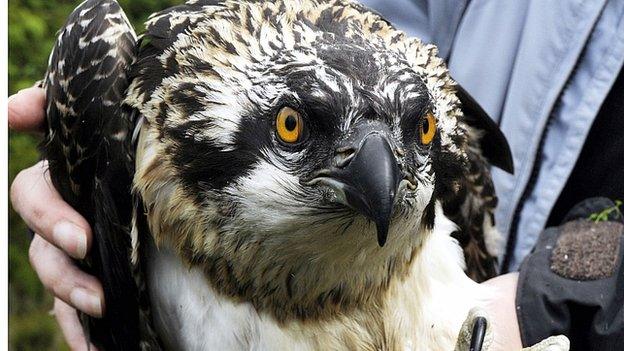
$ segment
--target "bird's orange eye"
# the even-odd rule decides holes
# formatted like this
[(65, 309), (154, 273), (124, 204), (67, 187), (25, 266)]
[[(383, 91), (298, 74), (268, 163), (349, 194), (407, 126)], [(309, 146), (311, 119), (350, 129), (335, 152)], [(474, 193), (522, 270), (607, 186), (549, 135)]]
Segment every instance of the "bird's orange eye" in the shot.
[(276, 120), (276, 127), (277, 133), (279, 137), (283, 142), (290, 143), (294, 143), (299, 142), (301, 138), (303, 133), (303, 120), (300, 113), (293, 109), (289, 107), (283, 107), (277, 115)]
[(422, 121), (420, 125), (420, 129), (419, 133), (422, 144), (427, 145), (431, 143), (436, 133), (437, 126), (436, 125), (436, 120), (433, 113), (429, 112)]

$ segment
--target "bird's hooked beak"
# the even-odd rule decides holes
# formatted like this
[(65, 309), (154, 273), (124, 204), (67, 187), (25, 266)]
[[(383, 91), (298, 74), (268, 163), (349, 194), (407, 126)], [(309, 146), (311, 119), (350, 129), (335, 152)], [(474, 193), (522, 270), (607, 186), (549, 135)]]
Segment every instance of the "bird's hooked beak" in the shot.
[(375, 222), (377, 231), (377, 237), (380, 247), (385, 244), (394, 207), (394, 201), (401, 178), (401, 172), (386, 132), (374, 123), (357, 127), (347, 143), (337, 149), (332, 166), (318, 172), (307, 184), (322, 184), (333, 188), (337, 194), (337, 201), (360, 213)]

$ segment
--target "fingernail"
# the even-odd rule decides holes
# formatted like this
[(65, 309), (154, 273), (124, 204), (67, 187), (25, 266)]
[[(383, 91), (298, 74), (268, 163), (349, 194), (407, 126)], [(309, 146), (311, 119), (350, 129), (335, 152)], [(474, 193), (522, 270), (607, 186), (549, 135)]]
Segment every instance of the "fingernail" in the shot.
[(97, 317), (102, 317), (102, 311), (101, 302), (98, 296), (82, 288), (74, 288), (70, 294), (70, 300), (73, 306), (82, 311), (92, 316)]
[(53, 237), (57, 244), (65, 251), (75, 258), (82, 259), (86, 256), (87, 244), (86, 234), (83, 229), (72, 223), (64, 221), (55, 225), (53, 232)]

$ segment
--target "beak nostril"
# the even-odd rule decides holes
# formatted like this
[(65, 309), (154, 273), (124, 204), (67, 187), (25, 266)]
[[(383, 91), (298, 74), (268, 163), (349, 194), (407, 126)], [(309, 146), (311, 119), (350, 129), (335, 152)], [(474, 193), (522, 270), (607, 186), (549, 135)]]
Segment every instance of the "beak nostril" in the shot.
[(305, 184), (312, 185), (319, 184), (333, 189), (334, 196), (333, 201), (346, 205), (360, 214), (375, 222), (377, 229), (377, 238), (379, 246), (383, 246), (388, 235), (390, 223), (394, 209), (396, 193), (403, 178), (394, 151), (385, 135), (372, 132), (357, 140), (358, 147), (349, 146), (337, 148), (334, 153), (333, 165), (326, 169), (316, 171), (312, 179), (308, 180)]
[(334, 165), (341, 168), (347, 166), (354, 156), (356, 151), (354, 148), (350, 147), (341, 147), (336, 149), (334, 159)]

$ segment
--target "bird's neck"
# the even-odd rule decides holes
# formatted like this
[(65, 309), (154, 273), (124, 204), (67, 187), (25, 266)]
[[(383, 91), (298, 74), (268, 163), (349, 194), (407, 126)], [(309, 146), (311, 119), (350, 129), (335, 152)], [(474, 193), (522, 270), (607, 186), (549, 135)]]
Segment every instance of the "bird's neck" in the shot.
[(435, 223), (433, 229), (420, 229), (420, 219), (411, 219), (395, 224), (384, 247), (379, 247), (370, 224), (366, 221), (355, 221), (346, 232), (340, 233), (322, 226), (302, 229), (291, 235), (279, 235), (280, 242), (269, 234), (258, 233), (243, 235), (248, 241), (228, 241), (226, 234), (210, 251), (204, 251), (198, 256), (185, 257), (191, 265), (202, 268), (207, 278), (220, 293), (242, 302), (251, 302), (257, 310), (271, 314), (280, 322), (292, 320), (331, 320), (336, 316), (373, 306), (381, 308), (395, 300), (401, 301), (405, 298), (415, 310), (426, 309), (437, 296), (448, 295), (474, 284), (463, 272), (463, 253), (450, 234), (457, 227), (446, 218), (439, 203), (436, 207)]
[[(437, 350), (453, 349), (461, 324), (471, 308), (479, 305), (487, 292), (462, 272), (462, 254), (458, 244), (449, 236), (455, 226), (441, 214), (436, 220), (434, 228), (411, 261), (406, 272), (390, 280), (384, 289), (368, 298), (338, 309), (339, 304), (353, 297), (343, 290), (341, 295), (333, 295), (326, 297), (328, 304), (316, 315), (304, 310), (306, 318), (283, 318), (286, 312), (275, 313), (274, 308), (309, 308), (303, 300), (295, 299), (296, 294), (291, 290), (292, 299), (285, 295), (279, 300), (280, 292), (267, 291), (267, 300), (247, 300), (244, 295), (232, 295), (207, 273), (205, 267), (182, 268), (179, 272), (187, 272), (188, 276), (183, 278), (180, 274), (172, 275), (183, 280), (174, 284), (181, 286), (185, 294), (208, 294), (210, 299), (188, 297), (188, 301), (221, 301), (210, 306), (181, 306), (184, 299), (176, 300), (171, 311), (164, 309), (166, 315), (181, 310), (187, 311), (180, 319), (189, 318), (188, 311), (194, 311), (198, 320), (207, 316), (223, 318), (217, 310), (226, 306), (246, 322), (236, 324), (235, 330), (228, 331), (227, 335), (246, 335), (246, 340), (262, 340), (275, 345), (291, 345), (295, 349), (360, 349), (365, 350), (388, 349)], [(166, 305), (156, 294), (164, 295), (162, 286), (156, 285), (152, 294), (158, 306)], [(204, 288), (197, 289), (202, 274), (206, 279)], [(162, 270), (154, 269), (154, 275), (163, 278)], [(244, 329), (257, 322), (262, 328)], [(170, 262), (163, 266), (172, 269)], [(264, 334), (263, 330), (275, 330)], [(275, 281), (275, 287), (282, 281)], [(220, 341), (222, 336), (214, 335)], [(364, 289), (372, 287), (359, 286)]]
[[(453, 350), (460, 328), (470, 309), (477, 306), (482, 306), (489, 292), (466, 276), (463, 270), (463, 254), (458, 244), (449, 236), (456, 226), (440, 213), (431, 234), (411, 263), (408, 272), (400, 279), (394, 279), (381, 296), (379, 302), (363, 304), (349, 312), (327, 321), (318, 322), (318, 330), (313, 328), (315, 334), (322, 335), (319, 339), (336, 341), (336, 344), (325, 344), (325, 349), (345, 349), (342, 340), (360, 345), (355, 349), (422, 350)], [(332, 337), (328, 338), (324, 333), (329, 333)]]
[(465, 275), (463, 268), (463, 254), (458, 244), (449, 236), (455, 226), (445, 217), (439, 214), (436, 218), (434, 231), (412, 264), (410, 272), (407, 278), (392, 285), (387, 296), (386, 309), (388, 314), (396, 316), (394, 321), (399, 320), (401, 325), (410, 325), (409, 329), (404, 327), (402, 340), (414, 340), (414, 349), (445, 350), (453, 349), (461, 326), (471, 308), (482, 305), (487, 299), (488, 291)]

